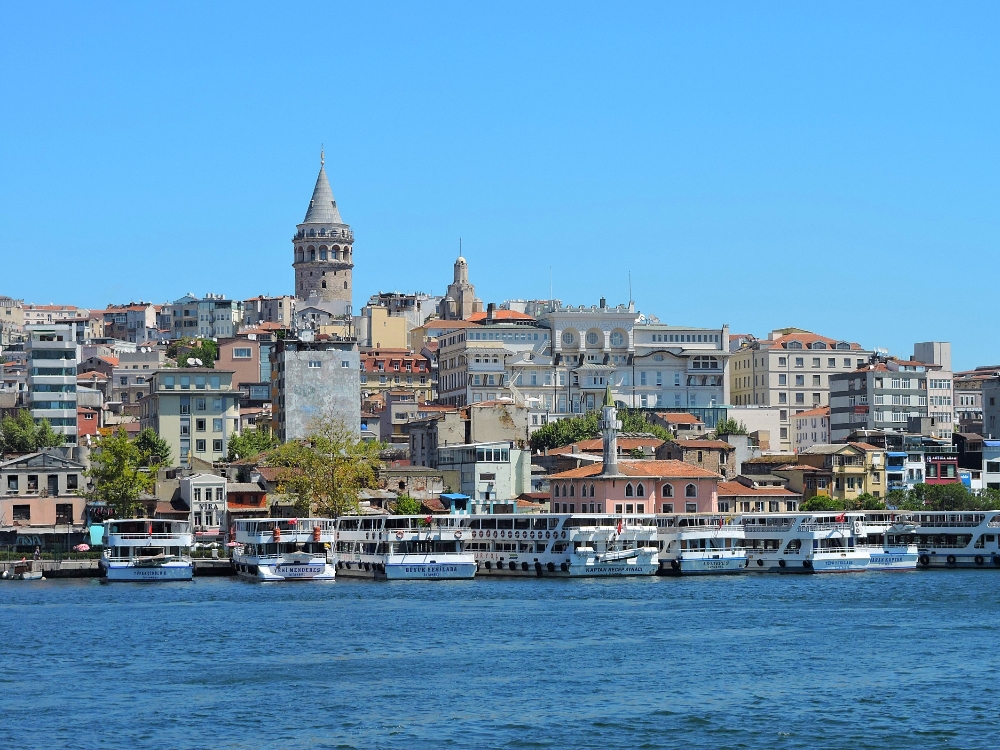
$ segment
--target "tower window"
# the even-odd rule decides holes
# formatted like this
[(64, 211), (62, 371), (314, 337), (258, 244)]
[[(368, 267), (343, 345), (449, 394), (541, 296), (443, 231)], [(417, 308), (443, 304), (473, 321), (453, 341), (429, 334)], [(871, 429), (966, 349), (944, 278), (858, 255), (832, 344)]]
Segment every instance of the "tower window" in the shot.
[(344, 289), (346, 290), (348, 287), (347, 281), (345, 281), (344, 284)]
[(323, 281), (322, 282), (322, 288), (327, 288), (327, 285), (325, 280)]

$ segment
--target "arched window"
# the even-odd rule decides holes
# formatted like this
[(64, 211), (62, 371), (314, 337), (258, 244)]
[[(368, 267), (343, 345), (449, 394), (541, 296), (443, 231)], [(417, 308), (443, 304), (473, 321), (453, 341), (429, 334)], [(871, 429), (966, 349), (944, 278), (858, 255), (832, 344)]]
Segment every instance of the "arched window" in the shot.
[(574, 342), (574, 337), (573, 333), (569, 331), (565, 331), (562, 335), (562, 339), (563, 343), (569, 345)]
[(614, 347), (620, 347), (624, 346), (625, 339), (624, 338), (624, 334), (620, 331), (613, 331), (610, 336), (610, 344)]
[(327, 284), (325, 280), (323, 280), (321, 285), (323, 289), (327, 288)]
[(685, 491), (685, 496), (689, 498), (693, 498), (697, 497), (697, 489), (696, 485), (692, 484), (687, 484)]
[(347, 281), (344, 281), (344, 289), (346, 290), (348, 288), (348, 284)]
[(554, 484), (553, 489), (553, 496), (557, 498), (560, 496), (559, 490), (559, 486)]
[[(590, 497), (593, 498), (595, 497), (595, 485), (592, 483), (590, 486)], [(597, 512), (601, 512), (599, 508)]]
[(599, 336), (597, 332), (591, 331), (586, 334), (586, 341), (588, 345), (592, 346), (596, 346), (599, 340)]
[(674, 497), (674, 490), (671, 484), (664, 484), (662, 487), (661, 496), (665, 498), (670, 498)]
[(625, 489), (625, 497), (633, 497), (634, 493), (633, 487), (631, 483), (627, 483)]
[(581, 497), (587, 497), (587, 488), (586, 484), (582, 484), (581, 487), (581, 494), (580, 492)]
[(575, 497), (575, 485), (570, 485), (569, 490), (569, 496), (571, 497)]
[(636, 489), (636, 497), (644, 497), (645, 495), (644, 485), (642, 483), (638, 483)]
[(311, 261), (315, 261), (316, 259), (316, 251), (315, 247), (311, 246), (308, 248), (309, 254), (309, 260)]

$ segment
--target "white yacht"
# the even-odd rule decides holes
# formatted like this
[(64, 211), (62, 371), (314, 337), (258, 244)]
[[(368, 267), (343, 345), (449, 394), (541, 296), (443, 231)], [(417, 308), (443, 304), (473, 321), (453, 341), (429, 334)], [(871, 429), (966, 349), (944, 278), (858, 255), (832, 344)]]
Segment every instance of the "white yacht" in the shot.
[(655, 574), (658, 568), (655, 517), (651, 515), (551, 514), (493, 514), (466, 516), (466, 524), (471, 536), (463, 542), (463, 549), (475, 556), (481, 575), (523, 576), (615, 576)]
[(867, 570), (878, 571), (903, 571), (916, 569), (918, 560), (918, 548), (913, 542), (913, 533), (916, 526), (902, 517), (899, 511), (868, 511), (864, 513), (862, 536), (858, 542), (868, 547), (870, 558)]
[(456, 515), (430, 516), (343, 516), (336, 521), (336, 562), (340, 576), (388, 579), (410, 579), (429, 580), (474, 578), (476, 572), (476, 562), (473, 555), (461, 549), (463, 542), (471, 533), (461, 525), (468, 516)]
[(743, 515), (736, 520), (743, 528), (748, 561), (747, 570), (753, 572), (812, 573), (866, 571), (870, 558), (869, 548), (858, 545), (857, 539), (863, 532), (863, 514), (847, 512), (822, 512), (766, 515)]
[(235, 541), (237, 546), (233, 548), (232, 561), (236, 573), (241, 576), (264, 581), (334, 580), (336, 571), (331, 559), (334, 539), (334, 520), (324, 518), (255, 518), (235, 520)]
[(193, 564), (190, 554), (192, 542), (191, 524), (187, 521), (167, 519), (112, 519), (104, 522), (103, 544), (104, 552), (99, 564), (103, 577), (109, 581), (166, 581), (191, 580), (193, 576)]
[(1000, 549), (997, 544), (1000, 539), (1000, 511), (978, 511), (970, 512), (948, 511), (917, 511), (903, 513), (904, 519), (915, 526), (911, 539), (919, 549), (918, 568), (1000, 568)]
[(718, 514), (695, 514), (675, 515), (657, 515), (656, 522), (658, 531), (659, 569), (660, 574), (688, 575), (693, 574), (723, 574), (742, 573), (747, 565), (747, 551), (743, 544), (744, 536), (743, 526), (735, 522), (735, 517)]

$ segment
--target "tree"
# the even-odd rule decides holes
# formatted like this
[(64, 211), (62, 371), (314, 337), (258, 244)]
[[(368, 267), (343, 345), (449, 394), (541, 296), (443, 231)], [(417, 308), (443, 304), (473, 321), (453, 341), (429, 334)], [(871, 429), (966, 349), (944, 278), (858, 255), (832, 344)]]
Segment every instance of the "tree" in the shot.
[(148, 467), (151, 463), (169, 465), (171, 460), (171, 446), (151, 428), (148, 427), (139, 432), (135, 440), (135, 445), (143, 457), (143, 465)]
[(402, 495), (397, 498), (393, 512), (397, 515), (419, 515), (422, 511), (422, 503), (418, 500), (408, 495)]
[(715, 433), (718, 438), (726, 435), (748, 435), (748, 430), (744, 423), (732, 418), (726, 418), (719, 420), (715, 428)]
[(358, 491), (376, 486), (376, 468), (379, 464), (378, 454), (385, 446), (377, 442), (366, 442), (338, 421), (326, 418), (313, 422), (310, 434), (303, 440), (284, 443), (268, 454), (267, 465), (278, 468), (277, 482), (279, 492), (290, 495), (298, 512), (306, 514), (316, 513), (334, 517), (358, 511)]
[(133, 518), (143, 506), (140, 500), (141, 493), (152, 491), (159, 464), (149, 464), (149, 455), (143, 453), (135, 442), (129, 440), (124, 430), (120, 430), (114, 434), (100, 438), (91, 458), (92, 467), (83, 473), (92, 480), (92, 489), (85, 495), (90, 499), (105, 502), (116, 518)]
[(64, 438), (53, 430), (48, 420), (43, 419), (36, 423), (31, 416), (30, 411), (21, 409), (14, 417), (7, 416), (0, 423), (0, 453), (30, 453), (46, 447), (55, 447), (63, 445)]
[(839, 511), (846, 510), (844, 502), (828, 496), (814, 496), (808, 500), (801, 503), (800, 510), (807, 512)]
[[(570, 417), (549, 423), (540, 428), (531, 435), (530, 444), (533, 450), (559, 447), (583, 440), (600, 437), (599, 423), (600, 419), (597, 412), (589, 412), (577, 417)], [(620, 409), (617, 416), (622, 423), (622, 431), (626, 433), (649, 433), (662, 440), (670, 440), (674, 437), (668, 430), (649, 421), (647, 413), (637, 409)]]
[(179, 367), (187, 367), (189, 359), (197, 359), (201, 361), (203, 367), (214, 368), (214, 364), (218, 356), (218, 346), (216, 342), (209, 339), (193, 339), (185, 337), (168, 347), (167, 355), (176, 358)]
[(266, 425), (262, 424), (253, 429), (247, 430), (242, 433), (231, 438), (228, 445), (228, 461), (234, 461), (240, 459), (251, 459), (266, 451), (275, 448), (281, 443)]

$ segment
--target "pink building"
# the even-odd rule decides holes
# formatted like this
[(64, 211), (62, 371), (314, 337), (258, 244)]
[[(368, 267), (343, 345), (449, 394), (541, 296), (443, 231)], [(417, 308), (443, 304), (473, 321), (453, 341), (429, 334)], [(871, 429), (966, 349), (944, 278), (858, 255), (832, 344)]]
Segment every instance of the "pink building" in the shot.
[(718, 485), (722, 475), (676, 460), (629, 460), (619, 459), (616, 466), (605, 475), (603, 463), (584, 466), (549, 476), (552, 512), (581, 513), (641, 513), (718, 512)]

